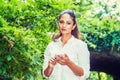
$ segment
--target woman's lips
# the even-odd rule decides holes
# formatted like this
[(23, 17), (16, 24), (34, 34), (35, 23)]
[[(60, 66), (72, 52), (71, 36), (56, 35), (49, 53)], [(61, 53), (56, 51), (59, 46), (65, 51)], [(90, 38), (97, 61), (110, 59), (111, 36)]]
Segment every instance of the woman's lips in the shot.
[(61, 29), (62, 31), (66, 31), (66, 29)]

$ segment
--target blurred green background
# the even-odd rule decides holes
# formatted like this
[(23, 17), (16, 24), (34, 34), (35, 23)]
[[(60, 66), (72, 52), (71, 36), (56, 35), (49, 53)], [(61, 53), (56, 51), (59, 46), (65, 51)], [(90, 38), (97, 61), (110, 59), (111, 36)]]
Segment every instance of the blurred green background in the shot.
[[(51, 40), (51, 35), (57, 31), (57, 18), (60, 12), (67, 9), (71, 9), (74, 10), (77, 17), (77, 21), (79, 29), (80, 30), (83, 37), (83, 39), (88, 45), (91, 55), (94, 54), (100, 54), (110, 56), (114, 56), (120, 59), (120, 0), (0, 0), (0, 80), (47, 80), (42, 75), (43, 58), (44, 51), (46, 47)], [(114, 75), (112, 75), (101, 70), (102, 71), (96, 71), (98, 70), (91, 69), (91, 73), (89, 79), (87, 80), (115, 80)], [(119, 64), (118, 67), (120, 66)]]

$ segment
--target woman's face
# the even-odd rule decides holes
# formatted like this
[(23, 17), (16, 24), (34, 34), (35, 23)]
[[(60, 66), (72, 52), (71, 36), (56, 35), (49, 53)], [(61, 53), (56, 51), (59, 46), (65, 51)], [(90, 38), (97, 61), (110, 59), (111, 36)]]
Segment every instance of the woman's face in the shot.
[(59, 24), (58, 22), (59, 29), (63, 36), (63, 34), (71, 34), (71, 31), (74, 30), (74, 29), (76, 25), (74, 25), (73, 18), (74, 17), (72, 17), (68, 14), (67, 13), (62, 15), (61, 16), (59, 20)]

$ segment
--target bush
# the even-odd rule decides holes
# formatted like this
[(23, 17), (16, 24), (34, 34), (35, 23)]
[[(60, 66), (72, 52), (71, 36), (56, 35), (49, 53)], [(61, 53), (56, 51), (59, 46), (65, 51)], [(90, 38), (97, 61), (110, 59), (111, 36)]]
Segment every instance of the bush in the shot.
[[(38, 79), (40, 76), (40, 72), (42, 68), (43, 55), (43, 46), (47, 47), (45, 46), (47, 45), (39, 44), (43, 42), (41, 38), (34, 35), (35, 33), (35, 32), (32, 31), (28, 29), (29, 30), (24, 30), (24, 28), (18, 28), (7, 26), (9, 27), (0, 28), (0, 59), (0, 66), (1, 66), (0, 70), (0, 74), (4, 76), (11, 77), (15, 80), (29, 80)], [(48, 41), (44, 34), (44, 40), (45, 38), (47, 43)], [(40, 35), (40, 32), (36, 33)]]

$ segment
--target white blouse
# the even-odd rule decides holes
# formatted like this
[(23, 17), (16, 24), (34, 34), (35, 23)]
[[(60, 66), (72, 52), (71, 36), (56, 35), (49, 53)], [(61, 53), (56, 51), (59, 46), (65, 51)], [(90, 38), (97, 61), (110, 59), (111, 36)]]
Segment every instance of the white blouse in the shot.
[(87, 45), (86, 43), (78, 39), (73, 36), (72, 36), (62, 48), (62, 44), (61, 39), (58, 39), (58, 41), (49, 43), (49, 44), (46, 49), (45, 52), (44, 56), (44, 60), (43, 71), (47, 68), (49, 60), (52, 58), (50, 57), (53, 57), (58, 54), (67, 54), (70, 60), (74, 62), (77, 65), (82, 68), (83, 68), (84, 72), (84, 75), (83, 76), (79, 76), (75, 75), (69, 67), (65, 65), (61, 65), (57, 63), (54, 68), (52, 73), (51, 74), (49, 78), (48, 76), (48, 80), (85, 80), (89, 77), (90, 69), (90, 55), (88, 50)]

